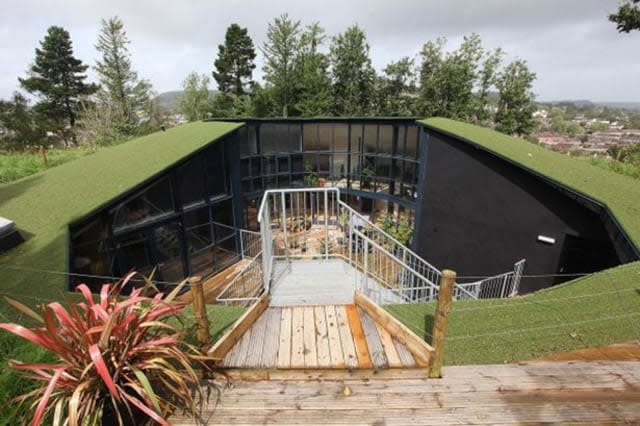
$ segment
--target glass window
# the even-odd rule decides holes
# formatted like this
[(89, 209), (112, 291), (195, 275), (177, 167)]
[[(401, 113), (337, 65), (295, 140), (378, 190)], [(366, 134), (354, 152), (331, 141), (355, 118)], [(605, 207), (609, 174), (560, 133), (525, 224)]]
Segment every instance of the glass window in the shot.
[(165, 177), (114, 208), (109, 211), (114, 232), (149, 223), (159, 219), (167, 217), (174, 213), (174, 202), (171, 181), (169, 177)]
[(276, 130), (274, 124), (262, 124), (260, 127), (260, 134), (261, 154), (275, 154), (277, 151), (277, 135)]
[(290, 186), (290, 179), (288, 174), (280, 174), (282, 175), (278, 175), (278, 187), (281, 188), (286, 188)]
[(247, 156), (251, 153), (249, 145), (248, 134), (247, 126), (246, 125), (237, 130), (237, 140), (239, 152), (240, 157), (243, 158)]
[(178, 198), (182, 204), (182, 209), (190, 209), (205, 203), (204, 176), (204, 171), (201, 156), (198, 156), (178, 168), (177, 173)]
[(284, 173), (288, 173), (289, 171), (289, 158), (287, 157), (280, 157), (277, 159), (278, 167), (278, 172), (279, 174)]
[(241, 171), (241, 176), (242, 178), (246, 177), (251, 176), (251, 172), (250, 167), (251, 161), (248, 157), (247, 159), (243, 159), (240, 161)]
[(323, 123), (318, 125), (319, 131), (318, 144), (317, 149), (320, 151), (331, 151), (332, 131), (332, 124), (327, 123)]
[(264, 175), (268, 175), (277, 174), (276, 161), (275, 157), (263, 157), (262, 160), (262, 170)]
[(378, 156), (376, 160), (376, 175), (378, 176), (387, 178), (390, 177), (391, 167), (391, 157), (386, 157)]
[(397, 138), (397, 149), (395, 154), (398, 156), (404, 156), (405, 149), (406, 135), (406, 126), (404, 125), (400, 125), (397, 129), (398, 133)]
[(261, 164), (261, 158), (259, 157), (255, 157), (251, 159), (251, 176), (261, 176), (262, 174), (261, 169), (262, 171)]
[(346, 124), (336, 123), (338, 124), (334, 124), (333, 131), (333, 151), (338, 152), (348, 152), (348, 125)]
[(360, 155), (358, 154), (351, 154), (350, 157), (350, 174), (353, 176), (359, 176), (360, 174)]
[(417, 159), (418, 151), (418, 127), (414, 125), (408, 126), (407, 131), (407, 136), (406, 149), (405, 153), (406, 157), (413, 159)]
[(317, 124), (304, 123), (303, 128), (303, 135), (304, 151), (315, 151), (319, 150), (318, 135), (318, 128)]
[[(98, 275), (102, 276), (111, 275), (111, 259), (107, 241), (108, 233), (107, 225), (102, 214), (91, 222), (81, 227), (74, 229), (71, 233), (73, 259), (72, 266), (72, 272), (85, 275)], [(77, 278), (72, 277), (72, 281), (74, 286), (84, 282), (94, 291), (99, 291), (100, 287), (103, 283), (103, 279), (91, 279), (88, 277), (81, 276)]]
[(337, 154), (333, 156), (333, 162), (332, 171), (331, 175), (334, 180), (340, 180), (346, 178), (347, 173), (348, 169), (348, 155), (344, 154)]
[(263, 188), (262, 179), (263, 178), (259, 177), (253, 179), (253, 191), (262, 191)]
[(301, 154), (293, 154), (295, 155), (291, 155), (291, 169), (292, 173), (300, 173), (304, 172), (304, 168), (303, 157)]
[(289, 146), (288, 125), (284, 124), (273, 124), (273, 136), (276, 142), (277, 147), (277, 151), (283, 153), (288, 153), (290, 150)]
[(244, 180), (241, 182), (242, 188), (242, 193), (247, 193), (251, 192), (251, 181), (250, 179), (248, 180)]
[(211, 146), (205, 153), (206, 176), (207, 188), (211, 199), (228, 193), (228, 189), (226, 179), (226, 167), (224, 151), (224, 145), (227, 141), (219, 141)]
[(167, 281), (176, 282), (181, 281), (184, 277), (184, 267), (182, 259), (182, 239), (180, 233), (180, 226), (176, 223), (165, 223), (165, 224), (155, 227), (150, 232), (150, 238), (153, 244), (156, 264), (162, 280)]
[(122, 275), (134, 269), (144, 275), (148, 276), (155, 265), (154, 264), (150, 250), (150, 245), (146, 233), (142, 232), (138, 232), (130, 234), (126, 237), (118, 240), (117, 247), (116, 261), (119, 268), (118, 274)]
[(232, 233), (234, 224), (233, 217), (232, 200), (225, 200), (211, 207), (211, 213), (213, 221), (215, 224), (214, 232), (215, 240), (218, 241), (229, 236), (229, 229)]
[(360, 124), (351, 124), (350, 149), (351, 152), (362, 152), (362, 138), (363, 126)]
[(304, 154), (304, 171), (305, 173), (310, 171), (313, 172), (317, 172), (318, 168), (315, 154)]
[(368, 124), (364, 126), (364, 151), (368, 153), (377, 153), (377, 125)]
[(416, 183), (417, 175), (415, 172), (416, 170), (416, 164), (412, 162), (406, 161), (405, 160), (404, 173), (404, 182), (408, 184), (412, 184)]
[(293, 124), (289, 126), (289, 135), (290, 151), (295, 152), (300, 152), (302, 144), (302, 132), (300, 124)]
[(319, 170), (322, 172), (329, 172), (330, 170), (330, 155), (318, 155)]
[(379, 153), (382, 154), (393, 155), (393, 126), (389, 125), (379, 125)]
[(248, 150), (250, 154), (254, 155), (258, 153), (257, 146), (257, 133), (255, 124), (250, 126), (249, 125), (247, 129), (248, 135)]

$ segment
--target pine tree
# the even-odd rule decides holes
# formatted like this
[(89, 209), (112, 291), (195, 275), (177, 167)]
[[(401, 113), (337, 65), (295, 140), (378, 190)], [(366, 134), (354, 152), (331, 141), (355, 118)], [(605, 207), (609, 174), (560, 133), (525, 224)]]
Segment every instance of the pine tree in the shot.
[(73, 55), (72, 41), (68, 32), (63, 27), (53, 26), (48, 29), (44, 39), (35, 51), (35, 60), (29, 71), (28, 78), (19, 78), (21, 86), (30, 93), (37, 94), (39, 101), (34, 108), (44, 119), (50, 123), (50, 130), (61, 133), (65, 140), (75, 141), (75, 127), (78, 109), (79, 97), (95, 93), (98, 88), (96, 85), (84, 83), (87, 77), (85, 73), (88, 67)]
[(285, 13), (268, 25), (267, 37), (268, 41), (264, 43), (261, 49), (265, 57), (265, 63), (263, 68), (265, 81), (269, 84), (265, 87), (272, 93), (274, 103), (283, 116), (296, 115), (294, 108), (297, 102), (296, 95), (296, 88), (299, 84), (299, 71), (296, 66), (296, 58), (300, 48), (300, 21), (292, 21)]
[(102, 87), (99, 96), (101, 102), (109, 103), (112, 107), (114, 124), (122, 133), (129, 134), (134, 132), (142, 117), (149, 119), (153, 109), (151, 98), (151, 86), (149, 82), (143, 79), (139, 79), (137, 73), (133, 70), (127, 46), (130, 42), (124, 29), (122, 21), (117, 16), (106, 20), (102, 20), (102, 26), (96, 47), (102, 58), (96, 62), (95, 68), (99, 76)]
[(370, 115), (373, 111), (375, 80), (375, 73), (369, 55), (369, 46), (367, 42), (365, 33), (357, 25), (349, 28), (343, 33), (333, 38), (330, 53), (331, 72), (333, 87), (334, 111), (335, 115), (352, 116), (359, 116)]
[(41, 146), (46, 145), (47, 141), (45, 135), (45, 131), (38, 120), (38, 116), (30, 106), (28, 101), (24, 96), (17, 92), (15, 92), (10, 100), (6, 101), (0, 100), (0, 127), (6, 129), (7, 133), (0, 140), (0, 148), (12, 151), (23, 151), (29, 146)]
[(319, 116), (326, 116), (330, 115), (332, 102), (331, 93), (331, 82), (328, 73), (328, 60), (327, 56), (318, 50), (325, 40), (324, 30), (317, 22), (308, 26), (306, 30), (301, 36), (300, 43), (301, 47), (297, 59), (297, 66), (300, 74), (297, 90), (298, 95), (296, 96), (298, 100), (295, 106), (302, 116), (308, 117)]
[(214, 63), (215, 69), (212, 74), (218, 85), (218, 89), (225, 94), (231, 94), (238, 97), (246, 94), (253, 84), (252, 75), (255, 66), (254, 62), (256, 54), (252, 40), (249, 36), (246, 28), (242, 28), (238, 25), (234, 23), (228, 27), (225, 36), (225, 43), (218, 46), (218, 56)]
[(376, 96), (377, 114), (384, 116), (408, 116), (413, 114), (413, 107), (416, 90), (413, 60), (405, 56), (398, 61), (389, 63), (383, 70), (384, 75), (377, 80)]
[(618, 31), (628, 33), (635, 30), (640, 30), (640, 0), (627, 0), (622, 4), (620, 4), (616, 14), (609, 14), (609, 20), (617, 24), (616, 26)]
[(536, 77), (535, 73), (531, 72), (524, 60), (517, 59), (508, 65), (500, 75), (496, 85), (499, 91), (499, 98), (498, 109), (495, 116), (496, 129), (507, 134), (526, 135), (530, 134), (535, 128), (536, 123), (533, 114), (535, 110), (535, 106), (533, 102), (534, 96), (531, 90), (533, 82)]

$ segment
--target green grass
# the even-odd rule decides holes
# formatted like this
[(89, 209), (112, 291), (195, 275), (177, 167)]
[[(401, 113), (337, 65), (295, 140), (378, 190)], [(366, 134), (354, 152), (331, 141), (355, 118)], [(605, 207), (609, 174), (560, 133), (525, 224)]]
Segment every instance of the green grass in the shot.
[(590, 158), (587, 160), (589, 164), (627, 176), (636, 179), (640, 180), (640, 166), (633, 164), (628, 163), (624, 163), (603, 158)]
[(427, 127), (485, 149), (574, 190), (590, 197), (608, 206), (612, 213), (624, 228), (636, 247), (640, 247), (640, 186), (635, 179), (590, 164), (552, 151), (521, 139), (508, 136), (490, 129), (443, 118), (431, 118), (420, 122)]
[(181, 126), (132, 140), (125, 144), (104, 148), (93, 154), (8, 184), (0, 185), (0, 215), (13, 220), (28, 241), (0, 256), (0, 284), (2, 293), (25, 294), (35, 298), (57, 298), (64, 291), (65, 279), (63, 273), (67, 271), (68, 233), (68, 224), (83, 217), (118, 196), (158, 174), (174, 163), (238, 127), (236, 123), (197, 122)]
[(0, 153), (0, 184), (9, 183), (70, 161), (96, 152), (89, 148), (83, 147), (78, 148), (64, 149), (57, 149), (49, 150), (47, 154), (48, 162), (48, 167), (45, 166), (42, 154), (38, 153), (34, 154), (26, 153)]
[[(449, 365), (499, 363), (528, 360), (554, 353), (640, 339), (640, 261), (614, 268), (543, 291), (526, 296), (499, 300), (479, 300), (455, 302), (451, 313), (445, 348), (445, 363)], [(419, 304), (393, 305), (385, 307), (389, 312), (430, 343), (435, 303), (421, 303)]]

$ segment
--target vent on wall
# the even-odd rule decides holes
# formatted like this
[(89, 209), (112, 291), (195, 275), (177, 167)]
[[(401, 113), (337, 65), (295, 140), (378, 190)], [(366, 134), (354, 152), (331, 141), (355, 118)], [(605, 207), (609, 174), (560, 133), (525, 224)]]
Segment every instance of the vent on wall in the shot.
[(0, 217), (0, 253), (8, 250), (18, 245), (24, 241), (22, 237), (16, 228), (14, 222), (6, 218)]

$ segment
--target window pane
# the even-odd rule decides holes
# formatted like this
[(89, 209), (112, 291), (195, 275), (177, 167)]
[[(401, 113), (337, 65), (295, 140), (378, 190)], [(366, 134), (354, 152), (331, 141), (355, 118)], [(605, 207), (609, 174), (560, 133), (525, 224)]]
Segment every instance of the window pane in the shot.
[(291, 169), (292, 173), (301, 173), (304, 171), (303, 156), (300, 154), (296, 154), (291, 156)]
[(164, 281), (178, 282), (184, 279), (184, 267), (182, 259), (182, 240), (178, 224), (174, 223), (168, 223), (154, 228), (150, 232), (150, 236), (154, 246), (154, 250), (156, 257), (156, 263), (159, 274), (159, 278)]
[(348, 165), (348, 155), (344, 154), (337, 154), (333, 156), (333, 163), (331, 177), (332, 175), (333, 180), (338, 181), (342, 179), (346, 178)]
[(289, 158), (287, 157), (281, 157), (277, 159), (278, 167), (278, 173), (280, 174), (289, 172)]
[(147, 277), (155, 266), (149, 249), (150, 245), (146, 233), (140, 232), (129, 235), (125, 238), (118, 240), (117, 246), (118, 248), (116, 256), (119, 269), (119, 274), (123, 275), (129, 271), (134, 269)]
[(300, 152), (302, 143), (302, 133), (300, 124), (293, 124), (289, 126), (289, 130), (290, 150), (293, 152)]
[(248, 139), (249, 153), (253, 155), (258, 154), (257, 145), (256, 127), (257, 126), (253, 125), (248, 127), (247, 132), (248, 130)]
[(239, 152), (241, 158), (248, 156), (251, 152), (249, 144), (247, 126), (244, 126), (237, 130), (237, 140)]
[(393, 127), (390, 125), (379, 125), (379, 154), (386, 154), (391, 155), (393, 152)]
[(376, 174), (377, 176), (386, 178), (390, 176), (391, 166), (391, 157), (385, 157), (379, 156), (376, 160)]
[(284, 124), (274, 124), (273, 136), (277, 147), (277, 151), (286, 153), (290, 151), (289, 144), (288, 129), (288, 125)]
[(365, 125), (364, 130), (364, 146), (365, 152), (369, 153), (373, 153), (377, 152), (376, 140), (377, 138), (377, 125)]
[(319, 146), (318, 141), (318, 128), (317, 124), (309, 124), (305, 123), (303, 126), (304, 135), (304, 151), (317, 151)]
[(353, 124), (351, 128), (350, 151), (356, 153), (362, 151), (362, 139), (363, 125)]
[(204, 177), (204, 172), (201, 155), (197, 157), (177, 169), (178, 197), (182, 204), (183, 209), (189, 209), (205, 203)]
[(228, 193), (226, 178), (226, 168), (224, 152), (224, 145), (227, 141), (219, 141), (206, 150), (205, 159), (207, 180), (207, 188), (211, 199)]
[(276, 174), (277, 172), (276, 165), (276, 161), (275, 157), (263, 157), (262, 160), (262, 170), (264, 175), (269, 175)]
[(275, 130), (275, 125), (271, 124), (262, 124), (260, 127), (260, 141), (262, 152), (262, 154), (275, 154), (277, 151), (277, 145), (276, 141), (277, 137)]
[(174, 202), (172, 192), (172, 187), (170, 178), (166, 177), (142, 191), (137, 195), (122, 203), (110, 211), (112, 225), (115, 232), (146, 224), (162, 218), (165, 218), (174, 213)]
[[(102, 214), (96, 219), (81, 227), (74, 229), (71, 234), (73, 258), (72, 267), (72, 272), (79, 274), (90, 275), (108, 276), (112, 274), (111, 267), (111, 259), (107, 244), (108, 228), (105, 220)], [(75, 277), (71, 277), (73, 287), (81, 283), (86, 283), (94, 291), (99, 291), (104, 279), (92, 279), (89, 277)]]
[(330, 156), (328, 155), (320, 155), (318, 156), (319, 164), (319, 170), (322, 172), (329, 172), (330, 168)]
[(405, 149), (406, 135), (406, 126), (404, 125), (400, 125), (402, 126), (398, 126), (397, 147), (397, 149), (395, 155), (400, 156), (404, 156)]
[(405, 152), (406, 157), (413, 159), (417, 159), (418, 149), (418, 127), (414, 125), (408, 126), (407, 131), (406, 154)]
[(250, 167), (251, 160), (248, 158), (240, 161), (241, 169), (241, 177), (246, 177), (251, 176), (251, 172)]
[(341, 124), (339, 123), (334, 125), (333, 132), (333, 151), (338, 152), (348, 152), (348, 124)]
[(261, 164), (261, 158), (259, 157), (255, 157), (251, 159), (251, 176), (261, 176), (262, 174), (261, 169), (262, 171)]
[(331, 151), (332, 129), (332, 125), (330, 124), (324, 123), (319, 125), (319, 133), (318, 146), (318, 150), (323, 151)]

